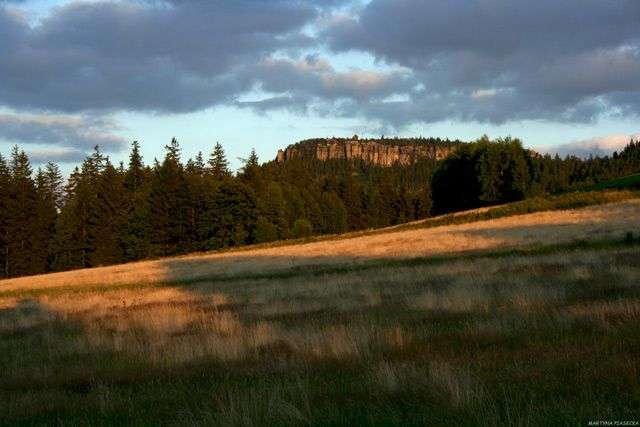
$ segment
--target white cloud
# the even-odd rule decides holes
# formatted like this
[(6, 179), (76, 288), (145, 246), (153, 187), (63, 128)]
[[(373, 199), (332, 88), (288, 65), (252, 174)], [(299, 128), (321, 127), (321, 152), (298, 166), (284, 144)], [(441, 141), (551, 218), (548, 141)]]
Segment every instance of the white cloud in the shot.
[(586, 158), (590, 156), (599, 156), (610, 155), (615, 151), (620, 152), (632, 140), (640, 140), (640, 133), (630, 135), (616, 134), (575, 141), (553, 147), (549, 147), (539, 150), (552, 154), (558, 154), (563, 157), (569, 155), (574, 155), (580, 157)]

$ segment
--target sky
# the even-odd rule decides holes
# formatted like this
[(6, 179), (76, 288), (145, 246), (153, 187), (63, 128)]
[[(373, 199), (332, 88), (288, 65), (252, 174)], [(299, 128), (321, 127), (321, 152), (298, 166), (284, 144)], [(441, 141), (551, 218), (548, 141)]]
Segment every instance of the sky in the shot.
[(216, 142), (222, 143), (236, 168), (254, 147), (263, 162), (274, 158), (277, 150), (304, 138), (340, 136), (427, 136), (472, 140), (486, 134), (492, 137), (515, 136), (527, 146), (545, 152), (586, 156), (612, 153), (640, 134), (640, 1), (632, 0), (197, 0), (0, 0), (0, 151), (6, 155), (15, 143), (29, 154), (34, 165), (55, 160), (67, 172), (97, 145), (116, 162), (126, 161), (130, 142), (138, 139), (147, 163), (163, 156), (164, 146), (174, 136), (180, 141), (185, 159), (201, 151), (207, 156)]

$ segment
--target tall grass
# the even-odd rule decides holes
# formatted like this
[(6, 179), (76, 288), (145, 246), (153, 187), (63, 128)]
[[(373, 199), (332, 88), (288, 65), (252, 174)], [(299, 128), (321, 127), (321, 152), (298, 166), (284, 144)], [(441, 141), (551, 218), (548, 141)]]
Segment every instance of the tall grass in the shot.
[(639, 202), (631, 201), (572, 211), (544, 212), (467, 224), (400, 230), (339, 241), (184, 258), (77, 272), (5, 282), (0, 298), (0, 425), (212, 425), (229, 426), (286, 425), (580, 425), (592, 420), (640, 420), (640, 287)]
[(203, 281), (180, 287), (123, 289), (116, 288), (86, 293), (54, 293), (26, 298), (0, 298), (0, 366), (0, 418), (4, 423), (123, 424), (294, 425), (430, 425), (572, 424), (594, 419), (632, 419), (640, 406), (639, 361), (633, 356), (640, 348), (640, 247), (621, 244), (617, 247), (548, 252), (535, 255), (517, 254), (505, 257), (480, 257), (434, 264), (381, 265), (375, 268), (282, 279), (240, 279), (223, 282)]

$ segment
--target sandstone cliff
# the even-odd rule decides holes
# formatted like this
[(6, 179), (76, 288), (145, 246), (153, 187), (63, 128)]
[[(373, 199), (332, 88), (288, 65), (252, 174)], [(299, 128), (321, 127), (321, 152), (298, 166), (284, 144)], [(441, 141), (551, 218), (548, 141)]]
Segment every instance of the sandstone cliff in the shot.
[(358, 159), (381, 166), (390, 166), (395, 164), (408, 165), (420, 158), (427, 158), (441, 160), (454, 150), (462, 141), (443, 140), (436, 138), (420, 138), (366, 139), (362, 140), (355, 136), (349, 139), (343, 138), (319, 139), (307, 140), (291, 145), (284, 150), (278, 150), (276, 161), (281, 163), (294, 158), (316, 159), (322, 161), (333, 159)]

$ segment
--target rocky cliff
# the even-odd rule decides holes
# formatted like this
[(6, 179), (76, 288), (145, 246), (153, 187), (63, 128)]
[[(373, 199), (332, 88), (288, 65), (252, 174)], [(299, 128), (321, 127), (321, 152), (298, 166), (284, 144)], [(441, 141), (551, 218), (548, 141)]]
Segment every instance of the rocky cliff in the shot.
[(280, 163), (296, 158), (315, 159), (322, 161), (333, 159), (358, 159), (381, 166), (390, 166), (395, 164), (408, 165), (421, 158), (427, 158), (441, 160), (454, 150), (462, 141), (443, 140), (438, 138), (402, 138), (360, 139), (355, 135), (353, 138), (338, 138), (306, 140), (289, 146), (285, 149), (278, 151), (276, 161)]

